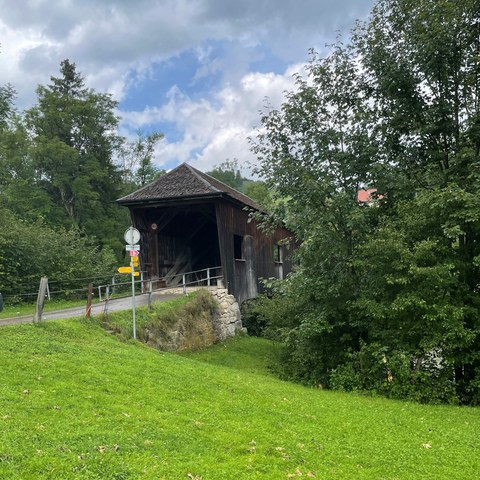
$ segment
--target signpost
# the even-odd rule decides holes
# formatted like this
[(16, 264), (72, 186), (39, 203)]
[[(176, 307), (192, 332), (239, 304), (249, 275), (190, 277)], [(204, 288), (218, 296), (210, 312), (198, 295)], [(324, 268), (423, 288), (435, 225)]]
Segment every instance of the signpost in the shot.
[[(132, 273), (136, 277), (140, 275), (140, 272), (132, 270), (132, 267), (130, 266), (126, 266), (124, 267), (119, 267), (117, 271), (121, 274)], [(138, 266), (138, 264), (135, 264), (135, 261), (134, 264), (134, 266)]]
[(124, 236), (125, 242), (129, 245), (134, 245), (138, 243), (140, 239), (140, 233), (137, 229), (133, 227), (130, 227), (125, 231)]
[[(120, 267), (119, 270), (120, 273), (126, 273), (131, 272), (132, 288), (132, 309), (133, 331), (133, 338), (136, 339), (136, 325), (135, 302), (135, 276), (139, 276), (139, 272), (135, 272), (135, 263), (133, 259), (139, 254), (140, 246), (138, 243), (140, 240), (140, 233), (135, 227), (130, 227), (125, 231), (124, 236), (125, 241), (127, 244), (126, 249), (130, 254), (131, 261), (130, 262), (130, 267)], [(128, 271), (120, 272), (121, 269), (129, 269)]]

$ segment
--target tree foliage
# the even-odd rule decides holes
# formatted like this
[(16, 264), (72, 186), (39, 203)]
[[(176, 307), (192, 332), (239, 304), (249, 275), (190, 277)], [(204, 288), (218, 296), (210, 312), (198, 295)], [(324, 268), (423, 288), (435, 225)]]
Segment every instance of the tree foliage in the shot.
[(155, 147), (159, 141), (163, 139), (164, 135), (155, 131), (149, 134), (145, 134), (141, 132), (137, 132), (137, 138), (129, 142), (124, 142), (120, 150), (120, 158), (122, 162), (124, 182), (132, 190), (145, 185), (153, 181), (166, 172), (158, 168), (152, 163)]
[(30, 300), (35, 298), (22, 295), (35, 293), (38, 288), (38, 283), (41, 276), (47, 276), (51, 282), (57, 282), (57, 287), (63, 289), (70, 283), (78, 288), (86, 287), (87, 280), (83, 284), (76, 279), (112, 274), (116, 264), (114, 254), (108, 249), (100, 249), (90, 238), (86, 237), (77, 229), (52, 228), (39, 219), (32, 222), (26, 221), (16, 216), (8, 210), (0, 208), (0, 291), (11, 301), (11, 297)]
[[(38, 100), (36, 105), (25, 112), (17, 112), (14, 104), (16, 93), (12, 85), (0, 86), (0, 228), (0, 291), (9, 296), (21, 294), (26, 283), (38, 285), (38, 278), (43, 275), (65, 281), (71, 279), (115, 272), (113, 250), (119, 260), (124, 254), (122, 233), (129, 221), (127, 211), (114, 203), (116, 199), (149, 180), (158, 173), (152, 164), (153, 148), (162, 136), (158, 133), (140, 137), (137, 142), (127, 142), (117, 134), (118, 120), (116, 113), (117, 103), (107, 94), (99, 93), (85, 86), (85, 81), (73, 62), (64, 59), (60, 66), (60, 75), (51, 77), (50, 85), (39, 85), (37, 90)], [(119, 153), (137, 161), (131, 178), (126, 178), (118, 161)]]
[(11, 117), (14, 113), (13, 103), (16, 93), (13, 87), (9, 84), (0, 86), (0, 131), (4, 131), (7, 126), (9, 121)]
[(97, 236), (104, 243), (119, 247), (114, 239), (115, 233), (122, 215), (114, 202), (121, 194), (121, 172), (114, 162), (114, 154), (122, 142), (116, 131), (118, 120), (115, 114), (116, 102), (107, 94), (100, 94), (84, 87), (84, 78), (77, 72), (75, 64), (65, 59), (61, 64), (60, 77), (51, 77), (51, 85), (37, 87), (38, 104), (28, 111), (26, 115), (27, 124), (33, 137), (30, 153), (35, 171), (35, 181), (48, 195), (52, 204), (52, 208), (45, 217), (54, 224), (79, 227), (88, 234)]
[[(289, 374), (304, 381), (348, 389), (372, 389), (393, 395), (426, 400), (480, 403), (480, 333), (478, 287), (480, 280), (479, 168), (480, 136), (480, 7), (476, 1), (379, 0), (366, 24), (358, 24), (347, 46), (338, 41), (325, 59), (312, 52), (306, 78), (297, 75), (295, 91), (288, 93), (281, 109), (268, 112), (262, 119), (262, 130), (252, 145), (261, 162), (257, 173), (264, 177), (274, 199), (274, 217), (291, 228), (302, 244), (298, 252), (300, 267), (282, 288), (283, 301), (287, 302), (289, 315), (272, 317), (269, 328), (281, 333), (286, 343), (286, 367)], [(368, 186), (376, 188), (376, 197), (368, 205), (357, 200), (357, 191)]]
[(230, 160), (228, 159), (223, 162), (215, 166), (213, 170), (206, 173), (224, 183), (229, 186), (238, 190), (241, 190), (243, 182), (243, 179), (240, 170), (239, 164), (237, 159)]
[(245, 178), (241, 173), (241, 167), (237, 159), (231, 160), (227, 159), (227, 160), (215, 166), (213, 170), (206, 173), (231, 187), (243, 193), (258, 203), (262, 207), (266, 209), (270, 201), (270, 197), (268, 189), (265, 183), (261, 180), (256, 180)]

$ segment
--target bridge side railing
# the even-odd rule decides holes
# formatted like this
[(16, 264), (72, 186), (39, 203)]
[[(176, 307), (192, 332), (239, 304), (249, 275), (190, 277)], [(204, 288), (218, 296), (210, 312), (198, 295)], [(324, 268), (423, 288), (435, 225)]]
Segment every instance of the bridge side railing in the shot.
[[(148, 293), (148, 305), (150, 308), (152, 301), (152, 296), (154, 291), (176, 291), (180, 290), (186, 295), (188, 287), (201, 286), (209, 287), (214, 286), (218, 286), (223, 280), (223, 274), (221, 265), (216, 267), (210, 267), (198, 270), (176, 274), (170, 278), (181, 276), (181, 282), (175, 285), (168, 285), (169, 277), (161, 277), (158, 279), (144, 279), (144, 272), (140, 272), (141, 276), (138, 280), (134, 280), (134, 285), (139, 285), (141, 294)], [(114, 282), (97, 286), (98, 292), (99, 300), (104, 302), (104, 313), (108, 313), (108, 305), (114, 291), (118, 287), (132, 284), (131, 280), (123, 282)], [(115, 295), (115, 298), (119, 298), (129, 296), (129, 294), (124, 295)], [(154, 288), (154, 284), (164, 284), (164, 286)]]

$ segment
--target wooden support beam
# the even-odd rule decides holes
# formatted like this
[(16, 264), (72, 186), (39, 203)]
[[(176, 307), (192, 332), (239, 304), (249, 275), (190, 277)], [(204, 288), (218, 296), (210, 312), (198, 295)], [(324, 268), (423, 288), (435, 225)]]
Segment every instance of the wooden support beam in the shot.
[(190, 232), (184, 243), (184, 248), (176, 260), (175, 263), (168, 272), (165, 277), (168, 286), (174, 286), (181, 282), (181, 272), (191, 271), (194, 260), (191, 256), (191, 250), (189, 246), (190, 241), (194, 238), (201, 229), (206, 224), (208, 220), (202, 217)]

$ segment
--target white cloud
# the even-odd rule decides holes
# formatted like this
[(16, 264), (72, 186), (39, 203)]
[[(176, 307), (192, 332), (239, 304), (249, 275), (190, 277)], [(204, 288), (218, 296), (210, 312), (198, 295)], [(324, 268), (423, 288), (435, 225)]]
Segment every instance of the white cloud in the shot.
[(68, 58), (79, 65), (80, 71), (92, 80), (92, 87), (105, 89), (121, 96), (126, 87), (125, 78), (129, 71), (141, 69), (152, 62), (168, 58), (188, 49), (199, 47), (208, 40), (229, 41), (234, 40), (248, 50), (253, 45), (265, 45), (279, 56), (290, 63), (303, 56), (309, 47), (322, 46), (327, 37), (331, 39), (336, 28), (348, 27), (354, 17), (365, 14), (374, 0), (284, 0), (280, 2), (274, 0), (172, 0), (104, 0), (100, 2), (92, 0), (0, 0), (0, 26), (1, 54), (0, 84), (10, 81), (16, 85), (22, 96), (30, 97), (38, 81), (48, 81), (49, 76), (56, 73), (61, 60)]
[[(167, 138), (158, 148), (157, 157), (159, 164), (190, 160), (201, 169), (208, 169), (228, 158), (237, 158), (242, 162), (253, 160), (246, 138), (253, 133), (260, 120), (259, 112), (263, 107), (266, 96), (274, 107), (280, 105), (284, 91), (293, 87), (292, 74), (300, 70), (310, 47), (323, 48), (324, 44), (334, 40), (337, 28), (347, 32), (354, 18), (366, 15), (374, 0), (162, 0), (0, 0), (0, 84), (11, 83), (19, 92), (17, 107), (24, 108), (34, 103), (36, 85), (49, 83), (50, 75), (57, 75), (60, 62), (67, 58), (76, 63), (79, 71), (85, 76), (89, 87), (112, 93), (117, 100), (125, 99), (155, 73), (154, 65), (177, 58), (185, 51), (195, 51), (198, 63), (196, 71), (189, 80), (191, 90), (203, 85), (203, 98), (193, 95), (189, 96), (172, 82), (167, 97), (162, 96), (153, 104), (142, 104), (120, 113), (124, 119), (120, 132), (127, 134), (146, 126), (173, 125), (182, 138), (174, 140)], [(287, 64), (291, 65), (287, 71), (278, 73)], [(221, 45), (220, 53), (210, 45)], [(276, 60), (269, 66), (273, 52)]]
[(147, 108), (140, 112), (122, 112), (125, 125), (132, 130), (142, 129), (149, 125), (167, 122), (174, 123), (178, 131), (184, 132), (183, 138), (177, 142), (171, 142), (168, 138), (157, 148), (156, 161), (161, 167), (174, 161), (189, 161), (202, 170), (208, 170), (227, 159), (237, 158), (242, 163), (255, 162), (255, 158), (250, 150), (247, 138), (255, 133), (255, 129), (260, 123), (260, 111), (264, 106), (266, 96), (273, 107), (279, 107), (284, 99), (284, 91), (294, 89), (293, 73), (302, 71), (302, 65), (293, 65), (283, 74), (263, 73), (250, 73), (241, 78), (237, 85), (228, 84), (209, 100), (205, 99), (194, 101), (176, 88), (171, 90), (168, 103), (159, 108)]

